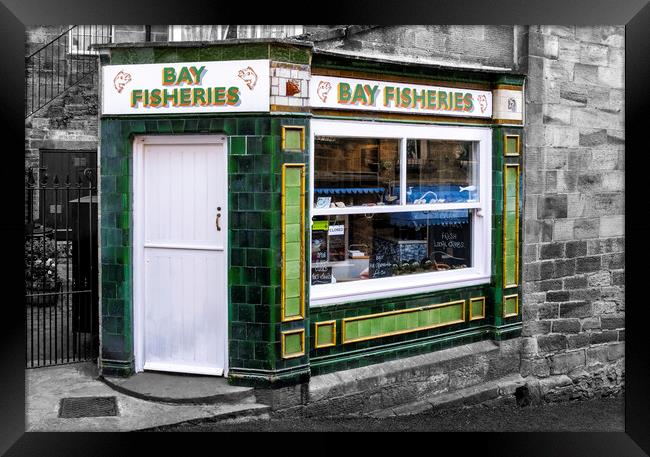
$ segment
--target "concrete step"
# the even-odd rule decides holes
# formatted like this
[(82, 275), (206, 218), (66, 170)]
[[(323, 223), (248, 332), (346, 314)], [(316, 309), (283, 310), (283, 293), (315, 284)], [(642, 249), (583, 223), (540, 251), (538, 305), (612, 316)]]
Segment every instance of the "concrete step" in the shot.
[(509, 396), (514, 397), (515, 389), (526, 384), (526, 380), (519, 374), (514, 374), (502, 378), (452, 392), (429, 396), (417, 401), (399, 406), (375, 411), (366, 415), (376, 418), (384, 418), (388, 417), (412, 415), (421, 413), (430, 410), (435, 410), (480, 404), (497, 398)]
[[(99, 431), (110, 432), (154, 429), (192, 421), (239, 422), (269, 418), (269, 407), (252, 401), (248, 396), (246, 401), (208, 404), (190, 404), (150, 401), (124, 394), (108, 386), (106, 382), (98, 380), (96, 366), (90, 362), (33, 369), (26, 370), (26, 430), (50, 432), (55, 431)], [(58, 417), (62, 399), (73, 397), (116, 397), (118, 415), (112, 416), (69, 418)]]
[(254, 388), (232, 386), (228, 384), (225, 378), (221, 377), (178, 374), (155, 372), (142, 372), (127, 378), (108, 377), (100, 376), (99, 379), (118, 392), (144, 400), (163, 403), (184, 404), (227, 404), (232, 403), (251, 404), (256, 402)]

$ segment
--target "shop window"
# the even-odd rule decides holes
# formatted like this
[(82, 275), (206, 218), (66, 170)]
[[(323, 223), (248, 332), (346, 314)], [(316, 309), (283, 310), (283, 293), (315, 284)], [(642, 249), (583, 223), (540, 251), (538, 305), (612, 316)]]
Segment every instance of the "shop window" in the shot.
[(311, 304), (315, 305), (399, 295), (485, 283), (490, 280), (490, 225), (491, 135), (489, 129), (472, 127), (440, 127), (320, 120), (313, 120), (313, 129), (311, 261)]

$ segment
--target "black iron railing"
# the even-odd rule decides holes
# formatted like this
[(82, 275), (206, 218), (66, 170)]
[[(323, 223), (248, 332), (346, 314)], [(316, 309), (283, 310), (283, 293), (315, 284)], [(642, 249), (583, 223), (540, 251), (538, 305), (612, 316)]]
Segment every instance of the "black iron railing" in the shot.
[(94, 79), (99, 67), (97, 51), (92, 49), (90, 45), (111, 42), (111, 25), (73, 25), (55, 38), (31, 54), (26, 59), (25, 114), (26, 119), (50, 103), (60, 95), (81, 82), (90, 78)]
[(98, 351), (98, 274), (97, 191), (95, 170), (87, 169), (72, 183), (68, 176), (63, 183), (55, 176), (51, 178), (43, 171), (36, 179), (32, 170), (28, 170), (25, 183), (26, 199), (26, 228), (24, 248), (25, 267), (26, 351), (26, 364), (28, 368), (96, 359)]

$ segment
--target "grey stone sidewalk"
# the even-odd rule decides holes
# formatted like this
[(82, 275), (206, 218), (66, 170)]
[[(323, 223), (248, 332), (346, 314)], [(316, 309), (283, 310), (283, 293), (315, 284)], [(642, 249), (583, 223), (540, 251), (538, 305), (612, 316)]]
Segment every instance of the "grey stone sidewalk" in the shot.
[[(149, 401), (124, 394), (113, 389), (103, 382), (97, 379), (97, 369), (91, 362), (26, 370), (26, 431), (128, 431), (146, 429), (189, 421), (210, 419), (212, 420), (248, 417), (268, 417), (269, 407), (255, 403), (254, 395), (236, 402), (207, 404), (178, 404)], [(118, 416), (70, 418), (59, 418), (60, 403), (63, 398), (78, 397), (113, 397), (117, 398)]]

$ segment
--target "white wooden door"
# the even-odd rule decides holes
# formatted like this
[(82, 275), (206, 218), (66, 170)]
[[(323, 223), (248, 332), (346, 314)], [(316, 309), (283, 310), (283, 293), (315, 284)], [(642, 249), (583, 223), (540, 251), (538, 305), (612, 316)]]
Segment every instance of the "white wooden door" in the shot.
[(227, 368), (227, 172), (225, 138), (204, 136), (178, 136), (174, 137), (145, 137), (137, 138), (134, 172), (135, 199), (134, 218), (139, 246), (133, 246), (140, 255), (135, 258), (135, 268), (140, 270), (134, 276), (134, 292), (139, 321), (136, 327), (140, 334), (136, 346), (136, 369), (167, 371), (214, 375), (222, 375)]

